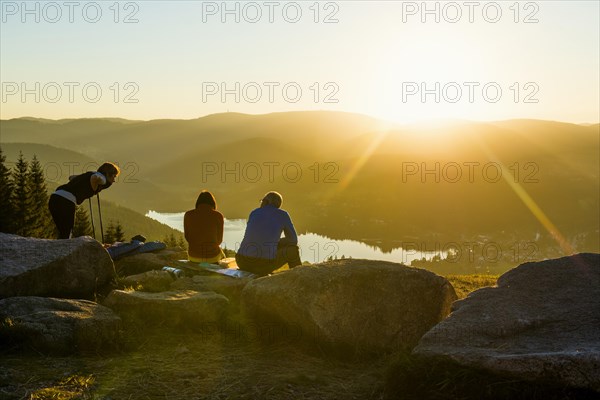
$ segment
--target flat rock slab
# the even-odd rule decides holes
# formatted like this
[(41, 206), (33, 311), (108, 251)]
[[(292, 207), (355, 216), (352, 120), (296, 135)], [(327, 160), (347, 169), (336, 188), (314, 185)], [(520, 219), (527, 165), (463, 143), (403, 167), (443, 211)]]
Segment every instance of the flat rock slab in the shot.
[(523, 264), (501, 276), (496, 287), (481, 289), (472, 293), (465, 299), (454, 303), (452, 314), (426, 334), (415, 349), (413, 353), (426, 357), (450, 359), (464, 366), (472, 367), (529, 381), (550, 382), (566, 386), (586, 388), (600, 391), (600, 255), (587, 253), (551, 260)]
[(155, 253), (142, 253), (124, 257), (116, 261), (115, 262), (115, 268), (119, 276), (127, 276), (140, 274), (152, 270), (160, 270), (163, 266), (168, 265), (168, 261), (166, 259)]
[(242, 291), (245, 286), (251, 279), (242, 279), (234, 278), (217, 274), (211, 274), (209, 275), (196, 275), (192, 277), (186, 277), (175, 280), (171, 285), (171, 290), (192, 290), (202, 292), (211, 291), (222, 295), (228, 298), (232, 303), (239, 304)]
[(149, 292), (157, 292), (168, 291), (174, 279), (169, 272), (160, 270), (153, 270), (144, 273), (130, 276), (121, 279), (120, 282), (121, 287), (130, 287), (134, 289)]
[(112, 260), (100, 243), (89, 237), (82, 237), (64, 240), (55, 240), (28, 238), (7, 234), (0, 233), (0, 298), (4, 298), (16, 296), (31, 296), (84, 299), (93, 299), (96, 291), (101, 287), (109, 283), (115, 276), (114, 266)]
[(133, 291), (113, 290), (105, 300), (104, 305), (112, 309), (127, 322), (144, 325), (180, 328), (185, 327), (197, 328), (207, 324), (220, 322), (228, 309), (229, 301), (223, 296), (212, 292), (180, 291), (172, 291), (156, 293)]
[(160, 270), (164, 266), (171, 265), (174, 261), (187, 258), (187, 252), (181, 250), (177, 248), (168, 248), (163, 250), (147, 253), (140, 253), (131, 255), (127, 255), (115, 261), (115, 267), (119, 276), (127, 276), (139, 274), (153, 270)]
[(95, 352), (107, 349), (113, 349), (118, 345), (120, 336), (121, 319), (109, 309), (90, 301), (36, 297), (13, 297), (0, 300), (0, 346), (8, 347), (17, 345), (32, 348), (44, 353), (63, 354), (86, 352)]
[(246, 315), (260, 323), (273, 323), (289, 327), (290, 335), (301, 336), (356, 353), (388, 352), (414, 347), (423, 334), (440, 321), (450, 312), (451, 303), (457, 298), (453, 288), (446, 279), (431, 272), (395, 263), (380, 261), (347, 259), (332, 261), (311, 266), (299, 266), (289, 271), (254, 280), (246, 285), (242, 293), (242, 309)]

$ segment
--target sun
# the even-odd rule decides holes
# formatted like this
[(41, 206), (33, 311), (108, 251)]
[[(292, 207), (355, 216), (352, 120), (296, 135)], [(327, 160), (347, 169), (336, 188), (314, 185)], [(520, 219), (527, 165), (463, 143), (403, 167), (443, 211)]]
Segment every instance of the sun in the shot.
[[(372, 98), (371, 111), (381, 118), (392, 121), (404, 123), (422, 122), (432, 120), (482, 119), (486, 106), (480, 102), (481, 82), (488, 72), (484, 62), (477, 57), (478, 51), (473, 49), (473, 42), (458, 30), (444, 31), (442, 27), (434, 27), (425, 36), (421, 35), (417, 40), (408, 40), (400, 42), (388, 41), (378, 51), (383, 52), (377, 62), (372, 79), (373, 88), (379, 88)], [(436, 35), (452, 35), (453, 39), (442, 43)]]

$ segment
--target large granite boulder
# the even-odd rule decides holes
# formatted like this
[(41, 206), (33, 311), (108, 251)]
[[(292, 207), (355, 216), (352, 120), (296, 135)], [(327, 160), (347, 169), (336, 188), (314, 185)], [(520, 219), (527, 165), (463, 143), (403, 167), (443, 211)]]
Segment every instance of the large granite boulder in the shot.
[(114, 310), (125, 322), (137, 325), (170, 327), (177, 328), (201, 328), (208, 324), (213, 324), (221, 322), (227, 310), (229, 303), (228, 299), (223, 296), (213, 292), (177, 291), (172, 291), (156, 293), (133, 291), (113, 290), (105, 300), (104, 305)]
[(65, 240), (55, 240), (28, 238), (7, 234), (0, 233), (0, 298), (19, 296), (33, 296), (67, 298), (93, 299), (96, 291), (110, 282), (115, 275), (114, 265), (109, 255), (99, 242), (89, 237), (82, 237)]
[(528, 381), (537, 381), (596, 390), (600, 392), (600, 254), (579, 254), (557, 259), (523, 264), (501, 276), (496, 287), (481, 289), (472, 293), (465, 299), (454, 303), (453, 311), (450, 316), (427, 333), (414, 350), (414, 354), (426, 357), (453, 361), (463, 366), (471, 367)]
[(13, 297), (0, 300), (0, 345), (7, 348), (15, 345), (29, 347), (45, 353), (63, 354), (86, 352), (95, 352), (116, 347), (119, 342), (121, 322), (120, 318), (109, 309), (90, 301), (37, 297)]
[(288, 327), (288, 334), (317, 342), (331, 348), (338, 348), (358, 354), (386, 352), (413, 347), (425, 332), (443, 319), (450, 311), (450, 305), (457, 298), (453, 288), (446, 279), (428, 271), (409, 267), (395, 263), (380, 261), (347, 259), (327, 262), (310, 266), (299, 266), (289, 271), (250, 281), (242, 291), (242, 309), (247, 316), (260, 324), (277, 324)]

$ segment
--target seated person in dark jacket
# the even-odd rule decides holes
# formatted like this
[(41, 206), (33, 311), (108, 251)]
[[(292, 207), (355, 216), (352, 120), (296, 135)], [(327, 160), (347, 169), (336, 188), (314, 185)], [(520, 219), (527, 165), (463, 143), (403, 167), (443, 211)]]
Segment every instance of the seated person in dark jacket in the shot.
[(188, 244), (188, 259), (193, 262), (202, 263), (200, 262), (215, 263), (225, 257), (220, 245), (223, 240), (224, 217), (217, 209), (216, 201), (212, 193), (203, 190), (199, 195), (196, 202), (195, 209), (187, 211), (184, 215), (184, 234)]
[[(294, 226), (288, 213), (280, 208), (282, 203), (282, 196), (276, 192), (268, 192), (261, 201), (261, 206), (250, 213), (245, 232), (240, 248), (236, 255), (236, 261), (239, 268), (256, 274), (260, 276), (265, 276), (287, 263), (290, 268), (300, 265), (300, 260), (297, 235)], [(286, 237), (281, 238), (282, 231)]]

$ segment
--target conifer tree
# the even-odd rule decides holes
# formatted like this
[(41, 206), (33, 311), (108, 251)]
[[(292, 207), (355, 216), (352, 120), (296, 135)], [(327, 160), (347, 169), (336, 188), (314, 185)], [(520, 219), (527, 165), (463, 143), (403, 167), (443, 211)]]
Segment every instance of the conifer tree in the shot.
[(179, 235), (178, 241), (177, 242), (177, 246), (184, 250), (187, 250), (187, 243), (182, 235)]
[(125, 241), (125, 237), (123, 228), (119, 221), (117, 221), (114, 230), (114, 240), (113, 242), (117, 241), (118, 242), (123, 242)]
[(28, 226), (29, 218), (28, 216), (31, 211), (31, 200), (28, 182), (28, 164), (24, 159), (22, 152), (20, 152), (19, 158), (15, 166), (13, 177), (14, 189), (12, 195), (12, 199), (14, 206), (14, 218), (15, 234), (22, 236), (29, 236), (31, 231)]
[(40, 163), (35, 154), (29, 166), (27, 178), (28, 192), (29, 194), (30, 208), (27, 218), (27, 229), (28, 236), (43, 238), (51, 238), (54, 233), (54, 225), (48, 207), (48, 196), (46, 184), (44, 177), (42, 168)]
[(75, 217), (75, 221), (74, 226), (72, 232), (72, 237), (89, 236), (93, 236), (93, 232), (88, 214), (84, 207), (77, 207)]
[(2, 154), (2, 150), (0, 146), (0, 232), (9, 233), (15, 233), (14, 215), (15, 211), (14, 210), (13, 196), (14, 187), (10, 169), (5, 165), (6, 157)]
[(177, 240), (173, 232), (172, 232), (164, 238), (163, 241), (167, 246), (168, 247), (175, 247), (179, 244), (177, 244)]
[(111, 244), (115, 242), (115, 234), (116, 228), (114, 222), (111, 220), (108, 225), (104, 234), (104, 242), (108, 244)]

